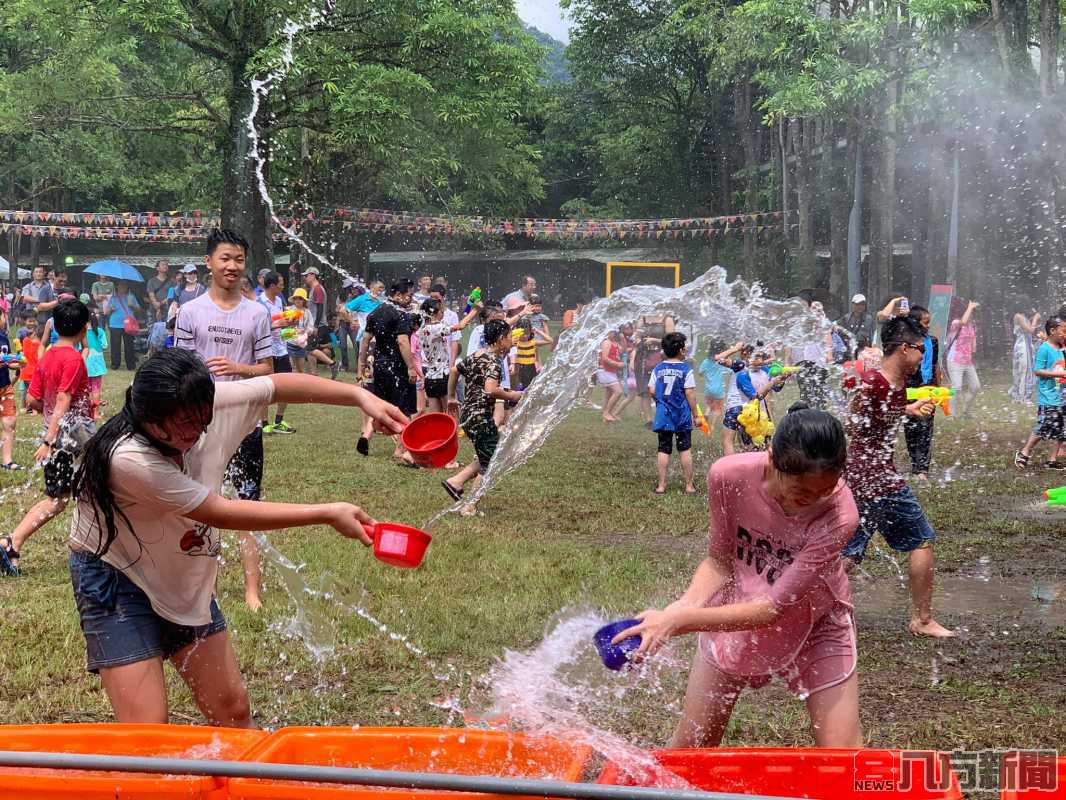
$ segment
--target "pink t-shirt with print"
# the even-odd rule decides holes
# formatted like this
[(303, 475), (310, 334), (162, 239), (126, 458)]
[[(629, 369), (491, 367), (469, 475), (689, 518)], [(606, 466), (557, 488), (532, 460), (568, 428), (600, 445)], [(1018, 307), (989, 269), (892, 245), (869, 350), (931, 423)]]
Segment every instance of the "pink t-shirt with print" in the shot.
[(801, 650), (815, 624), (826, 617), (844, 627), (850, 626), (851, 592), (840, 553), (858, 526), (858, 513), (850, 491), (841, 479), (833, 494), (794, 516), (788, 516), (764, 488), (768, 453), (758, 452), (726, 456), (715, 463), (708, 474), (710, 517), (710, 553), (724, 563), (732, 563), (733, 578), (710, 599), (708, 607), (766, 599), (782, 612), (772, 627), (737, 631), (700, 633), (700, 647), (711, 652), (717, 665), (730, 674), (745, 676), (767, 675), (786, 668)]
[(952, 342), (949, 357), (949, 362), (961, 365), (972, 365), (976, 342), (976, 326), (972, 321), (963, 326), (960, 320), (953, 320), (949, 327), (949, 342)]

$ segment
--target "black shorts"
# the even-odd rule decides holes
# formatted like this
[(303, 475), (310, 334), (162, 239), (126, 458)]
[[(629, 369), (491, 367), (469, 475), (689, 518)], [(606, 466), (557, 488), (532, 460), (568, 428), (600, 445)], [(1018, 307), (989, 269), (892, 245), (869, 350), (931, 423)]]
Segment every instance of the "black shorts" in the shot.
[(499, 442), (499, 431), (494, 421), (490, 418), (478, 419), (463, 426), (464, 431), (474, 447), (479, 464), (479, 470), (482, 474), (487, 470)]
[(257, 427), (253, 432), (243, 439), (238, 449), (227, 466), (223, 482), (231, 484), (237, 497), (242, 500), (260, 501), (264, 457), (262, 428)]
[(424, 389), (425, 393), (428, 398), (443, 398), (447, 396), (448, 390), (448, 378), (426, 378), (424, 381)]
[(45, 494), (50, 498), (64, 498), (70, 496), (75, 468), (75, 459), (71, 453), (61, 450), (52, 451), (43, 466), (43, 471), (45, 487)]
[(1037, 421), (1032, 433), (1040, 439), (1059, 442), (1066, 440), (1066, 421), (1064, 417), (1062, 408), (1058, 406), (1039, 405), (1037, 411)]
[(275, 356), (272, 358), (273, 364), (273, 372), (276, 374), (292, 373), (292, 366), (290, 357), (287, 354), (283, 356)]
[(400, 376), (388, 371), (376, 369), (374, 373), (372, 392), (378, 397), (395, 406), (408, 416), (412, 416), (417, 408), (417, 396), (416, 385), (408, 381), (406, 374)]
[(680, 454), (691, 449), (691, 430), (683, 431), (676, 431), (662, 430), (656, 431), (658, 438), (658, 452), (669, 455), (672, 453), (674, 437), (676, 437), (677, 449)]
[(536, 377), (537, 373), (535, 364), (519, 364), (516, 368), (516, 372), (517, 384), (523, 389), (528, 388)]

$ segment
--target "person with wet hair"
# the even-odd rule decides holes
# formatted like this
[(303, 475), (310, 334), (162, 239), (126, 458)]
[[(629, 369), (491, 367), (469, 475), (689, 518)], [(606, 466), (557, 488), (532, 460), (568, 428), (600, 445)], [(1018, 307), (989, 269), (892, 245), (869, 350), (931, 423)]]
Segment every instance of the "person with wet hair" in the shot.
[(1048, 461), (1044, 463), (1045, 468), (1056, 470), (1066, 469), (1063, 457), (1066, 445), (1066, 420), (1063, 413), (1062, 388), (1060, 381), (1066, 379), (1066, 317), (1052, 316), (1045, 324), (1046, 339), (1037, 350), (1034, 360), (1033, 371), (1036, 378), (1037, 413), (1036, 423), (1025, 445), (1015, 454), (1014, 463), (1018, 469), (1025, 469), (1028, 465), (1034, 449), (1039, 442), (1046, 441), (1052, 443)]
[(861, 524), (843, 551), (851, 567), (860, 563), (871, 538), (878, 530), (893, 551), (908, 553), (908, 569), (912, 608), (908, 628), (912, 634), (941, 638), (953, 637), (954, 633), (940, 624), (931, 614), (935, 566), (934, 547), (936, 535), (914, 493), (895, 467), (894, 455), (899, 427), (905, 417), (930, 417), (937, 408), (931, 399), (908, 402), (906, 392), (908, 380), (919, 369), (926, 355), (925, 331), (917, 318), (909, 315), (890, 317), (880, 330), (884, 355), (880, 368), (863, 372), (861, 383), (853, 395), (846, 419), (849, 442), (846, 479), (858, 505)]
[(691, 438), (696, 409), (695, 373), (687, 359), (687, 340), (683, 333), (673, 332), (665, 335), (661, 343), (664, 359), (653, 368), (646, 389), (654, 400), (656, 410), (652, 428), (658, 437), (657, 460), (657, 483), (653, 493), (660, 495), (666, 494), (669, 463), (675, 440), (684, 478), (684, 493), (691, 496), (697, 493), (693, 483), (693, 467), (691, 451)]
[(688, 684), (683, 713), (670, 744), (674, 748), (715, 747), (720, 743), (740, 692), (746, 687), (761, 688), (777, 675), (806, 705), (818, 747), (862, 747), (859, 713), (856, 640), (851, 592), (840, 551), (858, 525), (858, 513), (851, 492), (842, 477), (848, 455), (843, 425), (832, 415), (797, 402), (779, 422), (768, 451), (721, 457), (709, 471), (710, 548), (683, 595), (663, 610), (649, 609), (638, 615), (639, 624), (617, 635), (616, 642), (635, 635), (642, 637), (636, 659), (654, 654), (672, 637), (697, 632), (699, 641)]
[(80, 351), (90, 323), (90, 313), (86, 305), (75, 299), (65, 299), (57, 302), (51, 319), (58, 339), (40, 358), (28, 390), (30, 406), (42, 413), (43, 426), (34, 460), (43, 466), (44, 498), (30, 509), (9, 536), (0, 537), (0, 574), (13, 577), (20, 576), (20, 550), (30, 537), (65, 509), (70, 496), (76, 461), (85, 439), (95, 431), (91, 389), (86, 366)]
[(212, 726), (253, 727), (248, 697), (224, 618), (215, 599), (221, 528), (263, 531), (327, 524), (343, 536), (371, 544), (363, 525), (374, 521), (364, 510), (347, 502), (302, 504), (227, 499), (218, 493), (228, 462), (272, 403), (313, 403), (361, 408), (385, 433), (398, 433), (408, 421), (399, 410), (358, 387), (301, 374), (266, 375), (242, 381), (216, 383), (204, 362), (193, 352), (175, 347), (153, 356), (136, 372), (122, 408), (88, 443), (72, 484), (76, 506), (69, 540), (71, 581), (86, 643), (88, 670), (99, 674), (118, 723), (168, 723), (168, 696), (163, 664), (168, 659), (192, 693), (200, 711)]

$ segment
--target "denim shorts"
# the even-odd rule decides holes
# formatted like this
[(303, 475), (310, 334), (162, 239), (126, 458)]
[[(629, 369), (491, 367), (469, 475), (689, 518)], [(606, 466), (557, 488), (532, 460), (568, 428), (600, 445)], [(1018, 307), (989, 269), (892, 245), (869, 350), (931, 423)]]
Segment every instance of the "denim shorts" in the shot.
[(179, 625), (161, 617), (152, 609), (148, 596), (118, 569), (88, 553), (72, 551), (69, 560), (71, 579), (87, 650), (87, 670), (94, 673), (103, 668), (123, 666), (159, 657), (165, 660), (189, 645), (226, 629), (226, 622), (215, 600), (211, 602), (211, 623), (199, 626)]
[(858, 528), (843, 550), (842, 555), (860, 563), (866, 548), (874, 533), (880, 531), (885, 540), (892, 549), (901, 552), (910, 552), (935, 542), (936, 534), (925, 516), (922, 507), (908, 485), (894, 493), (871, 501), (857, 503), (860, 519)]

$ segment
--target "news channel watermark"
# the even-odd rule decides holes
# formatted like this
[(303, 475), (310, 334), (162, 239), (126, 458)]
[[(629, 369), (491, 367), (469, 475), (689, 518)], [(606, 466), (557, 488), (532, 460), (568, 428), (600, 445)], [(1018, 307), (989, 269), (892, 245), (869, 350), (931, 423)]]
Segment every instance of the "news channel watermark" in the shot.
[(1038, 798), (1042, 792), (1055, 792), (1059, 787), (1058, 753), (1054, 750), (959, 750), (948, 752), (921, 750), (871, 750), (858, 751), (854, 758), (853, 791), (858, 792), (885, 793), (890, 792), (947, 792), (955, 781), (963, 794), (1010, 791)]

